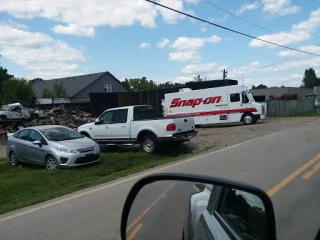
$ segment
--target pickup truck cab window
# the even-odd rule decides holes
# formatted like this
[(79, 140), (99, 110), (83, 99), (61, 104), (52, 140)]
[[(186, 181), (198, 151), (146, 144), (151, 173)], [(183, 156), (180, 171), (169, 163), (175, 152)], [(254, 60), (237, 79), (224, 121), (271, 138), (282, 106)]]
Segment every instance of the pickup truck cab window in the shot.
[(120, 110), (114, 111), (113, 115), (113, 119), (112, 122), (115, 123), (126, 123), (128, 118), (128, 109), (122, 109), (124, 110)]
[(149, 106), (134, 107), (134, 120), (143, 120), (156, 119), (157, 117), (157, 115), (153, 108)]
[(21, 107), (20, 106), (17, 106), (13, 107), (11, 111), (14, 112), (21, 113), (22, 111)]
[(112, 123), (112, 119), (113, 117), (114, 111), (109, 111), (107, 112), (106, 112), (101, 116), (99, 120), (100, 120), (100, 124), (108, 124)]
[(223, 218), (228, 225), (241, 237), (246, 236), (251, 239), (266, 239), (266, 235), (264, 226), (266, 225), (265, 212), (264, 205), (261, 200), (256, 196), (252, 194), (233, 189), (226, 189), (220, 203), (220, 206), (218, 210), (219, 215)]

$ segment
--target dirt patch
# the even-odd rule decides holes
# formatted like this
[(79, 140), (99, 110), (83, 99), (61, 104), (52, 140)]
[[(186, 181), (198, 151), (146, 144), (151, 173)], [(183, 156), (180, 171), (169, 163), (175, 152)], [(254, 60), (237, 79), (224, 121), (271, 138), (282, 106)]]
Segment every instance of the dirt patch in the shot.
[(265, 120), (256, 122), (257, 124), (247, 126), (242, 124), (222, 125), (218, 125), (202, 127), (198, 129), (198, 133), (197, 137), (193, 138), (188, 144), (193, 149), (202, 150), (209, 147), (214, 146), (215, 149), (221, 149), (221, 148), (233, 145), (276, 132), (286, 129), (291, 128), (297, 127), (310, 122), (314, 121), (320, 118), (307, 117), (309, 118), (296, 118), (292, 117), (290, 118), (272, 118)]
[(0, 143), (0, 158), (2, 158), (6, 157), (6, 145), (4, 145)]

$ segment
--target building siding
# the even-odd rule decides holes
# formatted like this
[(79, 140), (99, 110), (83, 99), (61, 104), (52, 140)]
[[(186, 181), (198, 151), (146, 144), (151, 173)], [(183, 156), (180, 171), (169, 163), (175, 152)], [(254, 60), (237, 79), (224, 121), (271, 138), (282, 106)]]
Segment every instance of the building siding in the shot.
[(104, 84), (112, 84), (112, 92), (128, 92), (128, 90), (119, 82), (110, 75), (108, 74), (106, 74), (102, 76), (94, 82), (76, 94), (72, 97), (73, 101), (74, 101), (77, 99), (88, 99), (90, 98), (89, 94), (91, 93), (95, 93), (104, 92)]
[(277, 88), (259, 89), (251, 89), (250, 91), (254, 97), (257, 96), (265, 96), (265, 100), (269, 100), (270, 95), (274, 95), (293, 94), (297, 94), (298, 98), (303, 99), (304, 99), (306, 94), (309, 94), (313, 92), (313, 89), (296, 88), (292, 87), (286, 87), (284, 88)]

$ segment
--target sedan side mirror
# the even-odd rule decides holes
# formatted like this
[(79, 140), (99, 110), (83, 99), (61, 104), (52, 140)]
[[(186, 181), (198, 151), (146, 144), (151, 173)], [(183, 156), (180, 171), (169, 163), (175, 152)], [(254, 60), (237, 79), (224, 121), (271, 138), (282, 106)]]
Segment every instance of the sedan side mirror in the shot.
[(43, 144), (42, 141), (38, 140), (32, 142), (34, 143), (32, 144), (40, 146), (40, 148)]
[(264, 191), (254, 186), (225, 179), (207, 176), (186, 174), (155, 174), (141, 179), (133, 186), (128, 195), (123, 209), (121, 221), (121, 240), (135, 239), (136, 240), (149, 238), (156, 239), (182, 239), (186, 240), (201, 239), (209, 240), (214, 239), (237, 239), (276, 240), (276, 233), (274, 209), (270, 198)]

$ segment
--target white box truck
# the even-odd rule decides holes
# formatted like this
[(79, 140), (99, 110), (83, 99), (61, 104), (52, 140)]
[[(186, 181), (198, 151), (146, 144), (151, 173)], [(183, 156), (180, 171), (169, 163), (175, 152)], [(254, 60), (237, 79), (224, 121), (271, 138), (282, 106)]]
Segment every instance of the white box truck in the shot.
[(178, 117), (193, 116), (196, 125), (214, 124), (223, 123), (231, 123), (242, 122), (247, 125), (255, 123), (258, 119), (265, 119), (265, 114), (266, 112), (265, 105), (256, 102), (246, 86), (234, 85), (233, 86), (229, 86), (197, 90), (193, 90), (186, 88), (182, 89), (178, 92), (165, 94), (165, 98), (162, 102), (163, 112), (164, 117), (168, 118), (173, 117)]

